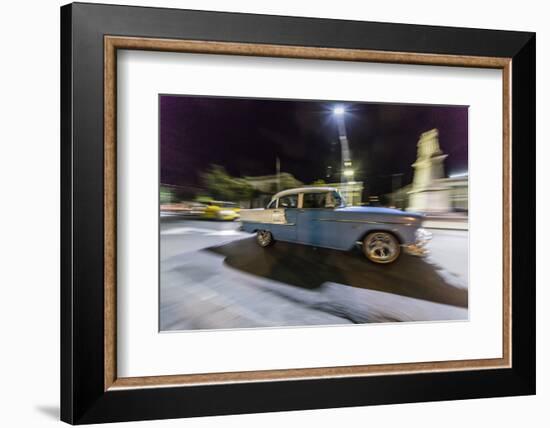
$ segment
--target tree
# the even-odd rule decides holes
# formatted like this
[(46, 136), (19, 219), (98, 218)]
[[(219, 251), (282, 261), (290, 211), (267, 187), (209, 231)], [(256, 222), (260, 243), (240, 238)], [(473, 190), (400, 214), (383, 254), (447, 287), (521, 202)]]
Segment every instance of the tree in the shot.
[(318, 187), (326, 186), (326, 182), (322, 179), (317, 179), (310, 185), (315, 186), (320, 186)]
[(279, 189), (280, 191), (288, 189), (290, 189), (302, 186), (303, 183), (298, 180), (288, 173), (281, 173), (280, 176), (280, 185)]
[(232, 201), (236, 202), (241, 201), (248, 201), (253, 197), (254, 191), (253, 187), (243, 179), (230, 176), (222, 166), (216, 165), (211, 165), (210, 169), (205, 173), (203, 175), (203, 181), (205, 186), (213, 198), (226, 201)]
[(172, 189), (169, 187), (161, 184), (160, 189), (160, 202), (161, 204), (165, 204), (170, 203), (174, 201), (174, 195)]

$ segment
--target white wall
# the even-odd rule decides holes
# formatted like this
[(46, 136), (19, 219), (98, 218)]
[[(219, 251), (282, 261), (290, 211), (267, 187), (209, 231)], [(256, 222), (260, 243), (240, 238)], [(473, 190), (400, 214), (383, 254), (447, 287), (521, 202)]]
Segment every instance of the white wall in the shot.
[[(1, 13), (2, 51), (0, 73), (1, 114), (0, 177), (2, 200), (0, 215), (0, 318), (2, 337), (0, 348), (1, 418), (3, 426), (39, 427), (57, 424), (59, 386), (59, 319), (59, 220), (59, 6), (64, 3), (56, 0), (28, 1), (3, 3)], [(283, 0), (261, 2), (241, 0), (196, 0), (190, 1), (125, 1), (129, 4), (363, 20), (537, 31), (538, 77), (537, 119), (538, 123), (538, 255), (538, 395), (534, 397), (509, 398), (309, 411), (151, 422), (143, 426), (218, 427), (340, 426), (353, 425), (426, 427), (460, 427), (487, 424), (500, 427), (541, 426), (550, 419), (544, 405), (550, 402), (550, 371), (548, 367), (550, 318), (542, 303), (550, 297), (547, 287), (550, 277), (543, 263), (548, 253), (549, 226), (542, 216), (550, 207), (543, 197), (550, 183), (548, 169), (542, 170), (550, 156), (548, 124), (541, 120), (550, 114), (545, 98), (549, 95), (549, 68), (550, 34), (544, 2), (531, 0), (517, 1), (494, 1), (464, 0), (460, 2), (408, 1), (363, 2), (350, 0), (315, 2)]]

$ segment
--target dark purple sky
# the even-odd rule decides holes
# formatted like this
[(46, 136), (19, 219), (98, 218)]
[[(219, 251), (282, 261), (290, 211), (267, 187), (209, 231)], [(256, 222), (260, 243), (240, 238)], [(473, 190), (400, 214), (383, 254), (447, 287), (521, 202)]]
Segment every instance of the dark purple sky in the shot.
[(335, 171), (340, 170), (340, 151), (336, 121), (331, 109), (336, 105), (346, 106), (345, 122), (356, 175), (355, 180), (366, 181), (371, 195), (391, 192), (391, 174), (403, 173), (402, 185), (408, 184), (412, 178), (412, 164), (416, 157), (416, 144), (421, 133), (433, 128), (439, 128), (441, 149), (448, 155), (445, 165), (447, 175), (468, 170), (468, 108), (463, 106), (439, 106), (404, 104), (389, 104), (328, 101), (305, 101), (160, 95), (160, 108), (161, 183), (181, 185), (200, 185), (200, 175), (211, 164), (223, 165), (230, 174), (237, 176), (275, 174), (276, 157), (280, 158), (281, 172), (288, 172), (307, 185), (317, 179), (325, 179), (328, 165)]

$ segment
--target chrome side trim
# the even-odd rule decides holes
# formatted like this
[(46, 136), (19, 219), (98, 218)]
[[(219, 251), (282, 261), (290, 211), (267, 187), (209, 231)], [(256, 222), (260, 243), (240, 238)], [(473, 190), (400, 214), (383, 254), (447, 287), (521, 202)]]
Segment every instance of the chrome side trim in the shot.
[(252, 221), (250, 222), (241, 220), (241, 223), (245, 224), (260, 224), (273, 225), (290, 226), (294, 226), (297, 224), (295, 223), (282, 223), (266, 222)]
[(389, 224), (405, 226), (410, 226), (413, 224), (411, 223), (405, 223), (386, 221), (379, 221), (357, 220), (344, 220), (324, 219), (314, 219), (312, 220), (319, 221), (340, 222), (354, 223), (375, 224)]

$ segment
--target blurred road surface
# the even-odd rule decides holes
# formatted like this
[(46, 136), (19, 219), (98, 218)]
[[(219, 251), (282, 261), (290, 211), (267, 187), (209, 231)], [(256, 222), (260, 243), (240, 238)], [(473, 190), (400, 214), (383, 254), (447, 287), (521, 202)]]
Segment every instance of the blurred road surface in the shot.
[(162, 218), (160, 234), (161, 285), (160, 296), (160, 330), (216, 329), (316, 325), (330, 325), (348, 323), (453, 320), (466, 320), (468, 301), (467, 279), (468, 265), (468, 231), (446, 230), (432, 230), (434, 236), (430, 245), (431, 255), (426, 258), (403, 255), (392, 265), (377, 265), (367, 261), (360, 251), (344, 252), (281, 242), (267, 248), (261, 248), (256, 244), (252, 235), (238, 230), (240, 224), (236, 222), (221, 222), (174, 218)]

